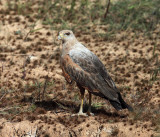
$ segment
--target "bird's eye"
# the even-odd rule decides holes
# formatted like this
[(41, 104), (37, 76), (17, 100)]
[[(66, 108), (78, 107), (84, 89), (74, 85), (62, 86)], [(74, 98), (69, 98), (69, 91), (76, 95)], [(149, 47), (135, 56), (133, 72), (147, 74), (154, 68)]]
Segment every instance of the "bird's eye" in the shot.
[(65, 33), (68, 37), (70, 34), (70, 32)]

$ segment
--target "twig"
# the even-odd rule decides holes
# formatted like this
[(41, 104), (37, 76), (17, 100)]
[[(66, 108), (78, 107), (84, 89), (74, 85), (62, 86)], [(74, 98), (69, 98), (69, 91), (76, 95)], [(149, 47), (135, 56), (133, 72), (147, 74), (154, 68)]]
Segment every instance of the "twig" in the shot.
[(28, 54), (16, 54), (4, 53), (0, 53), (0, 55), (1, 55), (14, 56), (18, 55), (21, 56), (28, 56)]
[(2, 100), (7, 93), (3, 94), (4, 95), (0, 98), (0, 102)]
[[(73, 137), (77, 137), (77, 135), (75, 131), (71, 129), (67, 129), (69, 130), (69, 133), (70, 137), (75, 136)], [(72, 135), (72, 133), (73, 133), (73, 134)]]
[(24, 41), (27, 41), (28, 36), (32, 33), (37, 31), (41, 29), (42, 29), (44, 28), (33, 29), (35, 28), (31, 29), (30, 30), (26, 35), (24, 38)]
[(65, 110), (67, 110), (69, 109), (56, 101), (54, 101), (59, 107)]
[[(43, 91), (42, 96), (42, 100), (44, 100), (44, 94), (46, 90), (47, 86), (48, 79), (48, 75), (47, 74), (45, 81)], [(49, 72), (48, 73), (49, 75)]]
[(109, 11), (110, 1), (111, 0), (108, 0), (108, 2), (105, 14), (104, 15), (104, 20), (106, 18)]
[(3, 111), (15, 108), (21, 108), (19, 107), (8, 107), (6, 108), (0, 109), (0, 111)]
[(4, 69), (3, 68), (3, 61), (2, 64), (2, 73)]
[[(27, 62), (26, 64), (26, 60), (24, 60), (23, 63), (23, 68), (22, 75), (23, 73), (22, 78), (24, 83), (25, 82), (26, 74), (26, 69), (25, 69)], [(27, 87), (25, 85), (24, 94), (24, 100), (26, 100), (26, 93)]]
[(35, 130), (33, 133), (32, 128), (30, 131), (23, 135), (24, 136), (36, 137), (37, 135), (37, 126)]
[(77, 0), (72, 0), (70, 10), (69, 10), (71, 14), (73, 14), (76, 1)]
[(23, 69), (22, 74), (23, 72), (22, 79), (25, 80), (26, 74), (25, 68), (26, 64), (26, 59), (23, 63)]

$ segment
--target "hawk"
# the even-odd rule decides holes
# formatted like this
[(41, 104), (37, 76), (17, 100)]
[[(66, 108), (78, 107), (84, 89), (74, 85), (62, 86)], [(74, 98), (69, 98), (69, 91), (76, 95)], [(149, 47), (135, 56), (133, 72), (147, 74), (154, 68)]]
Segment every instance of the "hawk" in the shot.
[[(95, 54), (88, 49), (82, 44), (78, 41), (71, 30), (63, 30), (59, 32), (58, 40), (59, 38), (62, 42), (62, 51), (61, 55), (60, 62), (64, 77), (68, 83), (72, 83), (74, 80), (80, 90), (81, 96), (81, 103), (78, 115), (92, 115), (91, 110), (91, 96), (92, 94), (103, 98), (109, 100), (109, 101), (113, 107), (117, 110), (128, 109), (129, 111), (133, 111), (132, 107), (130, 106), (123, 100), (121, 95), (115, 84), (112, 79), (109, 75), (104, 65), (103, 64)], [(87, 114), (83, 112), (83, 103), (85, 91), (85, 89), (88, 90), (89, 96), (89, 106)]]

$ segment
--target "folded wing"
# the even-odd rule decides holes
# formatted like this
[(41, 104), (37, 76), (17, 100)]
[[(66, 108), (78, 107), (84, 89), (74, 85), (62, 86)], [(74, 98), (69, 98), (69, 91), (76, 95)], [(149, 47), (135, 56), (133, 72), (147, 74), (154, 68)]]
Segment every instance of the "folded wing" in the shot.
[[(70, 76), (70, 80), (71, 79), (78, 83), (82, 86), (87, 89), (94, 94), (99, 95), (97, 96), (103, 97), (116, 102), (119, 103), (120, 103), (118, 98), (119, 94), (119, 92), (110, 76), (108, 75), (107, 71), (102, 63), (95, 54), (94, 54), (86, 48), (83, 46), (79, 47), (81, 48), (73, 48), (70, 52), (61, 59), (61, 66), (64, 68), (62, 68), (68, 76)], [(68, 78), (68, 77), (66, 78), (67, 80)]]

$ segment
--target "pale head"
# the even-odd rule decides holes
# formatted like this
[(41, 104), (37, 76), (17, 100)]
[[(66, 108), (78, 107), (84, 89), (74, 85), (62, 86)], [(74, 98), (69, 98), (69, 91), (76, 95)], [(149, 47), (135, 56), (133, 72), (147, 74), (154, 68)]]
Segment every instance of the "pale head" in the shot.
[(64, 44), (66, 42), (69, 41), (76, 39), (72, 31), (70, 30), (63, 30), (59, 32), (58, 38), (60, 41), (61, 39)]

